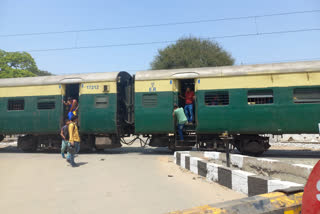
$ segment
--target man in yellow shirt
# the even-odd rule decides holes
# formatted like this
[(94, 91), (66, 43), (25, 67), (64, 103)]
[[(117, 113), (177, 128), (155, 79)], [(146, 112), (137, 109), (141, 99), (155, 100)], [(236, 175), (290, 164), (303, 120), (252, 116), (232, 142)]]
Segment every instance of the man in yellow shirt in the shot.
[(71, 121), (68, 127), (69, 135), (69, 154), (67, 158), (67, 161), (70, 162), (70, 163), (72, 167), (76, 167), (77, 166), (74, 161), (74, 155), (80, 151), (80, 140), (79, 133), (77, 125), (77, 121), (78, 119), (76, 115), (72, 116)]

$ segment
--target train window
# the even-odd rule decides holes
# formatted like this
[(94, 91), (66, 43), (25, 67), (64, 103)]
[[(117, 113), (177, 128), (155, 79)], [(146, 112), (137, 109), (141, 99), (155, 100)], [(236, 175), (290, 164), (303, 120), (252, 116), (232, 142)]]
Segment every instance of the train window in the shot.
[(8, 102), (8, 110), (11, 111), (24, 110), (24, 99), (15, 99), (13, 100), (9, 99)]
[(158, 106), (157, 105), (157, 94), (144, 94), (142, 97), (142, 104), (143, 106), (149, 108)]
[(215, 92), (206, 92), (205, 95), (205, 105), (210, 106), (228, 105), (229, 105), (229, 95), (228, 91), (217, 91)]
[(266, 90), (248, 90), (248, 103), (249, 105), (266, 104), (272, 104), (274, 102), (273, 97), (273, 90), (269, 89), (264, 89)]
[(320, 88), (297, 88), (293, 90), (293, 99), (294, 103), (320, 103)]
[(37, 107), (40, 110), (44, 110), (55, 109), (55, 99), (50, 97), (41, 97), (43, 98), (38, 98)]
[(95, 99), (95, 107), (98, 108), (106, 108), (108, 106), (109, 100), (109, 96), (107, 95), (99, 95), (101, 96), (96, 96)]

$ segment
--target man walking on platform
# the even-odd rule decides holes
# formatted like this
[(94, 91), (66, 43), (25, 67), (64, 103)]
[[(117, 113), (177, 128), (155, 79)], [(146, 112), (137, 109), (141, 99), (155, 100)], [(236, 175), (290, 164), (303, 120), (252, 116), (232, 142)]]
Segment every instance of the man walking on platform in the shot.
[(68, 126), (70, 122), (67, 118), (65, 121), (65, 124), (62, 128), (60, 134), (62, 138), (61, 150), (61, 154), (62, 158), (65, 158), (65, 152), (68, 146), (69, 135)]
[(78, 118), (76, 117), (78, 116), (72, 116), (71, 121), (68, 127), (70, 139), (69, 137), (69, 154), (67, 158), (67, 161), (73, 166), (71, 167), (75, 167), (77, 166), (74, 161), (74, 155), (80, 151), (80, 140), (78, 128), (76, 123)]

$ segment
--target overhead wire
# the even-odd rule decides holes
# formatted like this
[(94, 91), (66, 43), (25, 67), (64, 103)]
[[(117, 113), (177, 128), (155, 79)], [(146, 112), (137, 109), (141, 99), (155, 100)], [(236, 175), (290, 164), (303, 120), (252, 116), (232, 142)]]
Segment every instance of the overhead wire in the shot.
[(320, 8), (315, 10), (294, 11), (292, 12), (274, 13), (270, 14), (256, 15), (246, 16), (232, 17), (213, 19), (198, 20), (190, 21), (177, 22), (173, 22), (154, 24), (137, 25), (125, 26), (114, 27), (94, 28), (88, 29), (70, 30), (58, 31), (36, 32), (27, 33), (5, 34), (0, 34), (0, 37), (11, 37), (30, 36), (45, 35), (56, 34), (75, 33), (86, 32), (105, 31), (120, 30), (125, 29), (148, 28), (153, 27), (176, 26), (178, 25), (195, 24), (213, 22), (228, 21), (237, 20), (250, 19), (254, 19), (268, 17), (279, 16), (294, 15), (298, 14), (315, 13), (320, 13)]
[[(158, 44), (173, 43), (179, 41), (177, 40), (167, 40), (165, 41), (158, 41), (146, 42), (132, 43), (112, 44), (101, 45), (87, 46), (76, 46), (72, 47), (54, 48), (41, 49), (37, 49), (25, 50), (28, 52), (37, 52), (58, 51), (72, 50), (83, 49), (89, 49), (104, 48), (117, 47), (136, 46), (149, 45)], [(304, 29), (289, 30), (281, 31), (261, 32), (242, 34), (226, 35), (220, 36), (216, 36), (204, 38), (200, 38), (203, 39), (210, 39), (208, 40), (221, 39), (233, 38), (242, 37), (259, 36), (268, 35), (283, 34), (294, 33), (305, 32), (316, 31), (320, 31), (320, 28), (308, 28)]]
[[(10, 34), (0, 34), (0, 37), (14, 37), (25, 36), (48, 35), (53, 34), (76, 33), (87, 32), (102, 31), (106, 31), (128, 29), (158, 27), (192, 24), (213, 22), (228, 21), (246, 19), (255, 19), (256, 33), (239, 34), (229, 35), (216, 36), (200, 39), (207, 39), (211, 40), (218, 39), (224, 39), (242, 37), (258, 36), (278, 34), (283, 34), (305, 32), (316, 31), (320, 31), (320, 28), (311, 28), (292, 30), (279, 31), (263, 32), (258, 32), (257, 25), (257, 20), (258, 18), (278, 16), (293, 15), (297, 14), (318, 13), (320, 12), (320, 8), (315, 10), (309, 10), (288, 12), (259, 15), (232, 17), (213, 19), (200, 20), (179, 22), (172, 22), (156, 24), (137, 25), (127, 26), (112, 27), (98, 28), (87, 29), (73, 30), (60, 31), (40, 32), (24, 33)], [(38, 49), (26, 50), (29, 52), (37, 52), (58, 51), (71, 50), (84, 49), (107, 48), (114, 47), (137, 46), (158, 44), (173, 43), (179, 40), (167, 40), (163, 41), (142, 42), (134, 43), (112, 44), (101, 45), (85, 46), (77, 46), (77, 41), (73, 47), (52, 48), (42, 49)], [(308, 60), (318, 60), (319, 58), (299, 59), (277, 61), (278, 62), (303, 61)], [(276, 63), (276, 61), (271, 62)]]

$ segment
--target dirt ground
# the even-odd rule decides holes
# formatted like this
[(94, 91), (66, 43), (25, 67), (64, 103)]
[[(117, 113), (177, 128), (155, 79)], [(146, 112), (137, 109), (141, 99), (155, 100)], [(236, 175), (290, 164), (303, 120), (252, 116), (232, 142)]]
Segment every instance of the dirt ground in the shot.
[(127, 147), (111, 150), (98, 154), (80, 154), (76, 159), (80, 167), (71, 168), (67, 162), (56, 153), (22, 153), (13, 146), (6, 147), (2, 145), (0, 149), (0, 201), (1, 213), (11, 214), (16, 213), (50, 214), (71, 213), (161, 213), (188, 208), (196, 206), (241, 198), (246, 196), (223, 187), (215, 183), (210, 183), (190, 172), (181, 170), (173, 161), (172, 154), (165, 148), (151, 149), (153, 148), (142, 149), (138, 147)]

